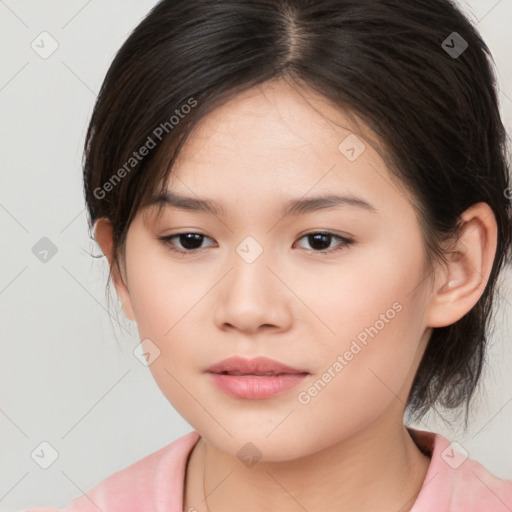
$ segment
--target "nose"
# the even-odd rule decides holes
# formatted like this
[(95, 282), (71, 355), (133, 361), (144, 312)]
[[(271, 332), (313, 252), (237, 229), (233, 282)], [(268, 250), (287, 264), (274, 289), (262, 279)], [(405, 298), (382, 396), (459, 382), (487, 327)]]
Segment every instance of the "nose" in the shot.
[(237, 330), (247, 334), (254, 334), (260, 331), (277, 332), (288, 329), (292, 321), (292, 307), (293, 293), (286, 287), (286, 276), (280, 276), (279, 265), (270, 256), (271, 251), (263, 250), (262, 254), (250, 263), (236, 253), (230, 261), (232, 265), (230, 270), (218, 285), (215, 300), (215, 321), (218, 327), (223, 330)]

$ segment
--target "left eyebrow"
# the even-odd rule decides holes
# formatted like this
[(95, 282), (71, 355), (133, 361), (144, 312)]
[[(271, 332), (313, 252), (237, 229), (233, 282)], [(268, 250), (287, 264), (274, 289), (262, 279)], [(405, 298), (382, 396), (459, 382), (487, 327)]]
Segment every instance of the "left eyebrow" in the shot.
[(283, 211), (283, 216), (292, 215), (300, 215), (317, 211), (324, 209), (329, 209), (344, 206), (348, 206), (360, 208), (374, 213), (378, 213), (377, 208), (363, 198), (351, 195), (338, 196), (340, 195), (330, 195), (326, 195), (314, 197), (297, 199), (292, 200), (287, 203)]
[[(325, 209), (330, 209), (345, 206), (360, 208), (374, 213), (378, 213), (377, 208), (363, 198), (351, 195), (346, 195), (342, 196), (329, 194), (321, 196), (307, 198), (293, 199), (287, 202), (282, 212), (283, 216), (293, 215), (294, 216), (306, 214)], [(200, 211), (212, 214), (217, 216), (221, 216), (225, 214), (225, 210), (220, 204), (213, 200), (209, 199), (203, 199), (180, 195), (175, 192), (167, 191), (164, 193), (151, 197), (147, 206), (159, 205), (168, 207), (193, 211)]]

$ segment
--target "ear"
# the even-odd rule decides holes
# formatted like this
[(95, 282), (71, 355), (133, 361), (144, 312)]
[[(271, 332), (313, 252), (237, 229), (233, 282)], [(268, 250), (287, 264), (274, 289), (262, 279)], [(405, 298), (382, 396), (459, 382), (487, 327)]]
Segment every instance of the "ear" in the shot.
[(449, 264), (439, 272), (440, 279), (436, 279), (436, 283), (431, 300), (428, 306), (426, 321), (428, 327), (441, 327), (453, 324), (470, 311), (480, 298), (487, 284), (494, 260), (497, 246), (497, 225), (493, 211), (487, 203), (479, 203), (470, 207), (461, 215), (462, 225), (460, 238), (447, 254)]
[(111, 222), (106, 218), (98, 218), (94, 224), (94, 228), (95, 238), (103, 253), (106, 257), (109, 263), (111, 271), (112, 279), (118, 295), (122, 303), (123, 311), (128, 319), (135, 321), (135, 318), (128, 288), (124, 281), (118, 265), (114, 263), (114, 259), (113, 228)]

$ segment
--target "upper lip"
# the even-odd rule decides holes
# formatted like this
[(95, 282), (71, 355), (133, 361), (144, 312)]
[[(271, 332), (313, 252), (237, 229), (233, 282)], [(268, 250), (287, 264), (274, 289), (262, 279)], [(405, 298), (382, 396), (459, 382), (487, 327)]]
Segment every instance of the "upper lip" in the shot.
[(209, 367), (206, 371), (211, 373), (234, 372), (243, 374), (266, 373), (271, 372), (277, 374), (289, 374), (308, 373), (307, 371), (291, 367), (275, 360), (264, 357), (258, 357), (250, 359), (235, 356), (223, 360)]

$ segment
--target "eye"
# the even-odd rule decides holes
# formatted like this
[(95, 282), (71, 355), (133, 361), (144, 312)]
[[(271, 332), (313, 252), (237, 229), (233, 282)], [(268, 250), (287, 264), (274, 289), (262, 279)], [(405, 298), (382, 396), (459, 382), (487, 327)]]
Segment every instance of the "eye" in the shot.
[[(329, 232), (312, 232), (303, 236), (300, 240), (307, 239), (313, 248), (313, 252), (323, 253), (327, 254), (344, 249), (354, 243), (354, 240)], [(329, 248), (333, 239), (337, 239), (340, 243), (329, 250)]]
[[(189, 253), (194, 252), (201, 248), (201, 244), (204, 239), (209, 237), (200, 233), (188, 232), (184, 233), (180, 233), (168, 236), (157, 237), (161, 240), (168, 249), (174, 252), (183, 253)], [(181, 244), (181, 248), (176, 248), (174, 241), (175, 239)]]
[[(307, 239), (313, 248), (312, 252), (327, 254), (344, 249), (354, 243), (354, 240), (329, 232), (312, 232), (303, 236), (298, 240)], [(184, 254), (197, 252), (201, 249), (202, 242), (206, 239), (211, 239), (204, 234), (192, 232), (185, 232), (167, 236), (157, 237), (168, 249), (174, 252)], [(336, 245), (330, 249), (331, 242), (336, 239), (340, 242)], [(175, 247), (178, 242), (181, 247)]]

